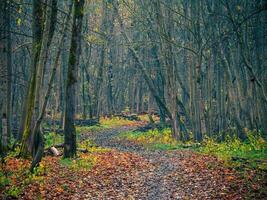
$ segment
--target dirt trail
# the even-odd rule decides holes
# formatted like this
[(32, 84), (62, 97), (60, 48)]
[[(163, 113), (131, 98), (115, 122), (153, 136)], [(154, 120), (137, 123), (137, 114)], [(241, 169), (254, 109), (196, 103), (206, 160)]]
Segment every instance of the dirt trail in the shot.
[[(99, 146), (114, 149), (119, 152), (123, 152), (135, 154), (153, 166), (149, 169), (140, 171), (133, 181), (137, 181), (136, 183), (141, 189), (139, 193), (124, 199), (145, 199), (150, 200), (185, 199), (229, 199), (229, 195), (227, 191), (232, 190), (230, 183), (229, 183), (224, 180), (226, 176), (223, 169), (220, 164), (217, 166), (218, 162), (215, 158), (205, 157), (200, 156), (188, 150), (170, 151), (163, 151), (148, 149), (140, 145), (128, 141), (115, 139), (122, 132), (136, 129), (138, 127), (120, 127), (119, 128), (111, 129), (96, 133), (91, 133), (85, 136), (86, 138), (91, 139)], [(242, 199), (240, 195), (240, 188), (236, 188), (236, 192), (230, 198), (237, 199)], [(208, 164), (216, 166), (218, 169), (207, 169)], [(116, 198), (108, 197), (104, 199), (118, 199)], [(230, 174), (233, 172), (225, 172)]]
[(93, 134), (88, 135), (88, 139), (92, 139), (98, 146), (115, 149), (124, 152), (130, 152), (138, 155), (150, 163), (155, 167), (145, 172), (140, 173), (144, 182), (142, 186), (143, 187), (143, 191), (147, 195), (141, 199), (157, 200), (172, 199), (172, 192), (169, 187), (166, 183), (166, 177), (171, 173), (178, 169), (179, 166), (172, 163), (172, 155), (162, 151), (153, 151), (136, 144), (121, 140), (117, 140), (116, 137), (122, 132), (134, 130), (138, 127), (130, 127), (124, 126), (118, 128), (107, 130)]
[[(48, 156), (44, 158), (45, 167), (47, 174), (43, 177), (45, 182), (33, 182), (26, 188), (20, 199), (24, 199), (35, 200), (36, 194), (45, 199), (76, 200), (174, 200), (182, 199), (187, 200), (226, 199), (224, 200), (251, 199), (264, 199), (266, 192), (264, 184), (255, 185), (254, 182), (249, 183), (254, 187), (249, 187), (248, 181), (252, 180), (253, 173), (250, 173), (247, 180), (235, 171), (229, 168), (225, 167), (221, 161), (214, 157), (197, 153), (189, 150), (180, 150), (164, 151), (149, 149), (134, 142), (118, 139), (118, 135), (122, 132), (138, 129), (138, 126), (123, 126), (114, 128), (106, 129), (96, 132), (85, 132), (81, 133), (81, 140), (88, 139), (93, 140), (96, 145), (103, 148), (94, 148), (88, 153), (81, 153), (79, 158), (71, 163), (78, 166), (80, 158), (87, 159), (89, 164), (92, 160), (94, 164), (88, 169), (74, 169), (68, 165), (64, 165), (61, 158)], [(12, 162), (19, 162), (19, 160), (12, 160)], [(85, 163), (81, 162), (80, 165)]]

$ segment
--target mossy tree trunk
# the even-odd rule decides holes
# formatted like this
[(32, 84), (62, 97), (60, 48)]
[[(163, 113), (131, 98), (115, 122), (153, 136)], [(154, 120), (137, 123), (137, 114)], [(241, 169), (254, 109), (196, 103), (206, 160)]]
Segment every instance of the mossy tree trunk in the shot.
[(80, 46), (82, 26), (84, 0), (77, 1), (75, 0), (74, 3), (74, 12), (72, 30), (72, 34), (69, 59), (67, 77), (66, 85), (65, 100), (64, 126), (64, 157), (67, 158), (76, 156), (76, 132), (74, 124), (75, 112), (75, 103), (76, 93), (75, 89), (77, 80), (77, 74), (79, 62)]
[(35, 106), (34, 110), (35, 116), (35, 120), (38, 116), (41, 108), (41, 101), (43, 98), (41, 85), (42, 85), (45, 67), (48, 59), (48, 55), (49, 47), (51, 43), (53, 36), (55, 28), (57, 13), (57, 1), (55, 0), (47, 0), (47, 4), (52, 6), (46, 6), (46, 12), (45, 10), (46, 16), (45, 14), (46, 18), (45, 20), (43, 33), (41, 47), (40, 54), (40, 58), (38, 64), (37, 77), (35, 93), (36, 93), (35, 98)]
[(28, 156), (26, 155), (30, 152), (29, 145), (29, 140), (31, 133), (31, 125), (34, 109), (35, 92), (36, 86), (37, 71), (40, 54), (42, 39), (42, 1), (38, 0), (33, 0), (32, 2), (33, 6), (32, 17), (33, 15), (32, 24), (33, 39), (32, 44), (32, 57), (31, 76), (26, 97), (25, 110), (26, 114), (25, 117), (22, 136), (21, 145), (20, 155), (23, 156)]

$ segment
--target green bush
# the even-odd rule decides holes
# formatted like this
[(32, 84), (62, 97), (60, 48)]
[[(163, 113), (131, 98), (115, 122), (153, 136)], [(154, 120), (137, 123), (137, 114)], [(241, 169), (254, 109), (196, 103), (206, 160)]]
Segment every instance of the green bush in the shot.
[(6, 177), (0, 170), (0, 189), (4, 189), (5, 187), (6, 186), (10, 184), (11, 182), (10, 178)]
[(22, 191), (20, 190), (22, 189), (16, 186), (13, 186), (9, 188), (5, 191), (5, 196), (9, 197), (18, 198)]
[(221, 159), (228, 161), (238, 160), (236, 162), (245, 162), (251, 166), (264, 169), (267, 169), (266, 158), (267, 160), (267, 146), (266, 139), (265, 141), (259, 132), (253, 131), (246, 131), (247, 137), (246, 141), (242, 141), (235, 135), (231, 137), (227, 134), (225, 141), (219, 143), (214, 140), (216, 139), (207, 138), (203, 141), (202, 146), (200, 149), (200, 152), (215, 155)]

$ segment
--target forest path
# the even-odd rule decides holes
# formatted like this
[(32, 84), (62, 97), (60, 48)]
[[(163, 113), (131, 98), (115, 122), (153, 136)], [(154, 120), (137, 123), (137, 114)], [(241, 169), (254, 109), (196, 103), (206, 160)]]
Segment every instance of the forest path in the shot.
[[(140, 177), (136, 180), (139, 180), (139, 183), (143, 189), (142, 193), (136, 196), (138, 199), (159, 200), (170, 199), (174, 199), (175, 195), (173, 190), (171, 189), (171, 185), (178, 189), (178, 185), (177, 181), (172, 180), (172, 184), (167, 179), (169, 175), (179, 169), (179, 165), (173, 163), (172, 158), (177, 156), (173, 154), (162, 151), (152, 150), (128, 141), (115, 139), (120, 133), (137, 129), (139, 127), (131, 127), (123, 126), (117, 128), (102, 132), (93, 134), (88, 138), (93, 140), (98, 146), (102, 147), (115, 149), (121, 152), (128, 152), (136, 154), (144, 159), (150, 163), (153, 167), (139, 173)], [(175, 199), (178, 198), (177, 194)]]
[[(214, 157), (204, 156), (189, 150), (181, 150), (163, 151), (150, 149), (132, 142), (115, 138), (122, 132), (136, 129), (139, 127), (130, 127), (125, 126), (86, 135), (84, 137), (92, 140), (100, 147), (110, 148), (115, 151), (114, 157), (117, 158), (116, 154), (120, 155), (122, 153), (136, 157), (146, 163), (148, 167), (140, 168), (136, 167), (134, 175), (130, 173), (131, 169), (121, 172), (129, 175), (128, 177), (127, 183), (120, 188), (119, 189), (115, 187), (120, 180), (125, 178), (120, 178), (121, 174), (119, 173), (115, 181), (111, 183), (110, 188), (125, 195), (123, 196), (113, 196), (107, 193), (106, 199), (145, 199), (149, 200), (186, 199), (229, 199), (229, 194), (238, 199), (240, 191), (236, 190), (234, 194), (227, 193), (227, 191), (232, 189), (228, 179), (233, 179), (234, 175), (230, 170), (224, 168)], [(135, 166), (135, 159), (126, 162), (133, 162), (128, 165), (130, 166)]]
[[(215, 157), (201, 154), (191, 150), (157, 150), (141, 145), (136, 142), (130, 141), (117, 137), (123, 132), (137, 129), (145, 124), (133, 125), (123, 126), (95, 131), (87, 130), (80, 132), (80, 141), (90, 139), (97, 145), (88, 148), (89, 152), (84, 153), (80, 153), (78, 158), (71, 160), (53, 156), (46, 156), (43, 160), (43, 170), (45, 175), (40, 174), (40, 181), (35, 180), (25, 187), (20, 199), (36, 200), (37, 194), (43, 199), (78, 200), (166, 200), (172, 199), (176, 200), (181, 199), (185, 200), (224, 199), (263, 199), (261, 194), (266, 193), (259, 193), (261, 186), (254, 187), (253, 191), (247, 186), (252, 176), (248, 176), (249, 179), (242, 178), (237, 172), (232, 169), (227, 167)], [(28, 167), (30, 163), (26, 161), (12, 158), (7, 166), (14, 166), (14, 170), (19, 168), (23, 169)], [(21, 178), (18, 175), (17, 184), (21, 183), (27, 177)], [(81, 145), (91, 145), (91, 142), (85, 142)]]

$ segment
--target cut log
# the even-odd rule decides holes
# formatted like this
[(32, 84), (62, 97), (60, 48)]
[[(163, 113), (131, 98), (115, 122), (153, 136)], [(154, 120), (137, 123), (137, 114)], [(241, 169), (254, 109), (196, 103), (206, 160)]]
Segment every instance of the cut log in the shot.
[(59, 156), (60, 154), (60, 153), (54, 146), (50, 148), (50, 150), (54, 156)]

